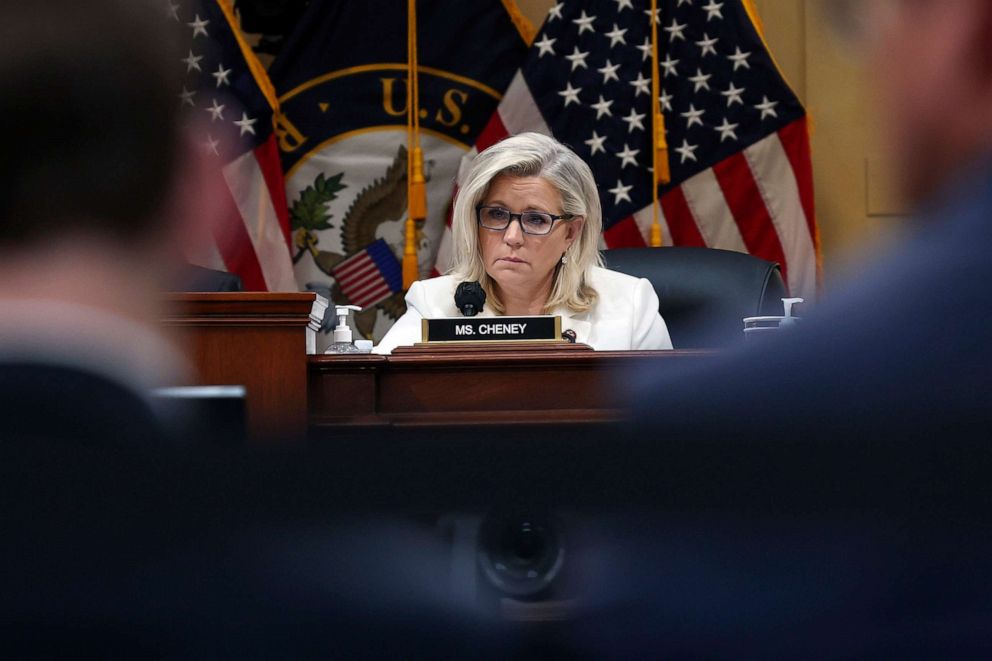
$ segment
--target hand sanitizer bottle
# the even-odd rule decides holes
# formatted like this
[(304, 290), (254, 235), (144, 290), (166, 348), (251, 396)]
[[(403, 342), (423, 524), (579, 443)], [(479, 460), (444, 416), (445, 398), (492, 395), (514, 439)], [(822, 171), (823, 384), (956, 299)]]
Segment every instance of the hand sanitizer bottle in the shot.
[(353, 305), (337, 305), (335, 311), (338, 321), (333, 333), (334, 342), (325, 350), (325, 354), (357, 354), (361, 352), (352, 341), (352, 331), (348, 323), (348, 317), (351, 311), (361, 311), (360, 307)]

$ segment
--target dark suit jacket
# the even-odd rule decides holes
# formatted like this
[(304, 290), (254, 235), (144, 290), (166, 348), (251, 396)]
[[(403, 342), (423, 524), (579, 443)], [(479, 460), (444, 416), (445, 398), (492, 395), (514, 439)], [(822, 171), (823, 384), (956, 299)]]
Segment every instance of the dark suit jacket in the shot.
[(163, 440), (160, 423), (146, 400), (125, 386), (101, 375), (75, 368), (34, 362), (0, 362), (0, 440), (33, 439), (40, 441), (67, 441), (108, 446), (115, 445), (155, 446)]
[[(649, 647), (678, 655), (897, 656), (989, 654), (992, 644), (992, 389), (992, 167), (946, 190), (912, 226), (912, 236), (845, 286), (833, 285), (828, 299), (805, 319), (801, 330), (774, 343), (733, 354), (702, 369), (661, 377), (644, 373), (631, 376), (635, 418), (621, 451), (629, 493), (649, 493), (659, 511), (674, 507), (681, 515), (645, 544), (657, 562), (627, 594), (650, 595), (636, 600), (635, 617), (624, 621), (614, 613), (602, 621), (597, 643), (623, 641), (615, 653)], [(663, 620), (669, 625), (649, 633), (646, 623)]]

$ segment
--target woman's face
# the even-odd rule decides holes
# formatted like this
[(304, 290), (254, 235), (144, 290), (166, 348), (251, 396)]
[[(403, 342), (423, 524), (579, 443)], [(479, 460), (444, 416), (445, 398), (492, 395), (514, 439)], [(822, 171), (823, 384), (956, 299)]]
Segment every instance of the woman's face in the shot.
[[(478, 227), (480, 247), (487, 272), (502, 290), (528, 290), (537, 288), (551, 280), (555, 268), (565, 251), (580, 234), (583, 219), (578, 217), (569, 221), (557, 220), (548, 235), (536, 235), (524, 233), (519, 222), (514, 219), (505, 230), (499, 231)], [(513, 213), (536, 211), (562, 216), (561, 197), (558, 191), (543, 178), (534, 176), (516, 177), (501, 175), (494, 179), (482, 204), (506, 209)]]

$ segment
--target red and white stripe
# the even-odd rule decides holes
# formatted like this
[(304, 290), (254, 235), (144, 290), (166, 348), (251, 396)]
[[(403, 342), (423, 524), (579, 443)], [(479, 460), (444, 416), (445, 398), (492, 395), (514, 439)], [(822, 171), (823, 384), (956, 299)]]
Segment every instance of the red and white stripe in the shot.
[(252, 151), (247, 152), (222, 168), (223, 186), (219, 187), (229, 195), (226, 204), (227, 210), (214, 228), (214, 245), (209, 247), (204, 266), (223, 269), (239, 275), (246, 289), (252, 291), (298, 291), (291, 258), (288, 210), (275, 135)]
[[(665, 245), (712, 247), (748, 253), (780, 264), (791, 295), (815, 300), (818, 286), (818, 243), (813, 204), (813, 188), (806, 117), (804, 117), (696, 175), (666, 193), (660, 200), (660, 217)], [(492, 118), (473, 149), (464, 156), (460, 166), (459, 179), (466, 172), (475, 156), (482, 150), (508, 136), (527, 131), (551, 134), (522, 75), (518, 72)], [(653, 215), (651, 205), (614, 224), (604, 232), (603, 242), (607, 248), (640, 247), (648, 245)], [(450, 219), (439, 247), (435, 271), (443, 273), (452, 265)]]
[(392, 294), (392, 290), (380, 271), (378, 266), (367, 252), (363, 250), (337, 265), (332, 271), (335, 278), (345, 296), (354, 304), (364, 308), (374, 306)]

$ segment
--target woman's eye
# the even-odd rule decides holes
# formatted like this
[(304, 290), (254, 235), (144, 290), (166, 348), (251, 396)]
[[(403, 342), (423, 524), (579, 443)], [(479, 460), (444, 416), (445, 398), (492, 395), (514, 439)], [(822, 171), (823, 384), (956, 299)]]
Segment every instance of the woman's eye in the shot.
[(546, 226), (550, 222), (550, 218), (542, 214), (524, 214), (524, 220), (527, 224), (537, 226)]
[(508, 216), (508, 212), (503, 209), (489, 209), (488, 212), (489, 217), (494, 220), (505, 220)]

